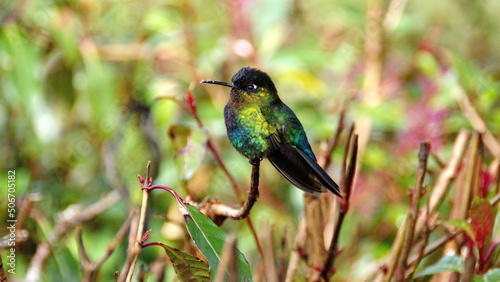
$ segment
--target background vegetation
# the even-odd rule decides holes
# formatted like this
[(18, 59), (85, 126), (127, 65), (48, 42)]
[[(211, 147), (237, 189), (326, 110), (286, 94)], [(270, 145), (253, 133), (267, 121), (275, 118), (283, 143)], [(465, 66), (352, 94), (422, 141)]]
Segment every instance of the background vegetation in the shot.
[[(473, 197), (493, 200), (498, 191), (498, 176), (500, 120), (500, 40), (499, 1), (404, 1), (322, 1), (239, 0), (231, 1), (131, 1), (70, 1), (21, 0), (1, 2), (0, 61), (0, 164), (3, 188), (10, 170), (16, 170), (18, 231), (16, 270), (12, 280), (34, 278), (46, 281), (78, 281), (84, 276), (75, 227), (80, 226), (86, 251), (93, 262), (101, 258), (124, 222), (141, 203), (141, 192), (137, 174), (144, 174), (147, 161), (152, 160), (151, 171), (155, 183), (171, 187), (183, 197), (200, 203), (205, 197), (218, 198), (228, 206), (240, 205), (230, 182), (207, 145), (209, 139), (243, 194), (249, 189), (251, 165), (230, 146), (226, 136), (222, 112), (228, 97), (228, 89), (197, 83), (202, 79), (228, 80), (241, 67), (249, 65), (263, 69), (273, 77), (282, 99), (292, 108), (303, 123), (316, 155), (325, 156), (328, 140), (337, 132), (341, 112), (345, 112), (345, 128), (354, 123), (359, 139), (357, 173), (338, 243), (343, 250), (335, 264), (334, 281), (376, 280), (387, 271), (397, 232), (406, 219), (417, 174), (419, 143), (429, 139), (431, 146), (422, 204), (430, 200), (429, 192), (436, 184), (439, 174), (454, 156), (452, 149), (461, 130), (483, 134), (475, 147), (467, 132), (458, 165), (450, 177), (453, 181), (436, 211), (441, 222), (451, 219), (474, 219), (467, 211)], [(272, 231), (279, 274), (286, 270), (304, 206), (303, 193), (284, 180), (267, 161), (261, 164), (260, 197), (250, 214), (257, 234)], [(150, 195), (147, 228), (152, 230), (148, 241), (157, 241), (196, 254), (184, 227), (177, 203), (172, 196), (155, 191)], [(238, 247), (250, 263), (256, 280), (266, 272), (247, 221), (226, 220), (221, 227), (238, 240)], [(138, 268), (144, 269), (147, 281), (178, 279), (161, 248), (144, 248), (139, 257)], [(109, 282), (123, 266), (127, 248), (126, 235), (100, 269), (96, 279)], [(347, 138), (344, 130), (333, 153), (329, 172), (336, 181), (341, 179), (343, 148)], [(325, 238), (331, 237), (336, 199), (331, 193), (321, 198), (325, 211)], [(473, 171), (472, 190), (463, 206), (454, 195), (461, 195), (462, 171)], [(468, 229), (457, 222), (439, 225), (430, 235), (428, 244), (456, 229)], [(492, 247), (500, 234), (493, 228), (496, 209), (490, 211), (492, 220), (479, 226), (487, 230), (485, 244)], [(481, 275), (498, 265), (496, 250), (489, 261), (476, 264), (475, 273)], [(446, 247), (441, 246), (418, 266), (421, 270), (443, 257)], [(6, 189), (2, 188), (0, 203), (0, 227), (7, 219)], [(200, 123), (186, 110), (185, 97), (194, 97)], [(302, 263), (295, 279), (307, 279), (313, 266)], [(465, 169), (470, 148), (478, 148), (472, 169)], [(51, 254), (35, 269), (41, 258), (35, 254), (45, 247)], [(465, 208), (465, 214), (454, 213), (455, 207)], [(468, 252), (478, 256), (478, 250), (471, 247)]]

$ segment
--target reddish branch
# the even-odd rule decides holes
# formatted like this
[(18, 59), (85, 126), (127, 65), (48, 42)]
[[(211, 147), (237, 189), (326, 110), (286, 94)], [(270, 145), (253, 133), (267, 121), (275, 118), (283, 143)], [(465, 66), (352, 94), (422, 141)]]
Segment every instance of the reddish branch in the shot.
[[(349, 152), (349, 164), (346, 168), (343, 178), (343, 185), (344, 189), (343, 194), (343, 198), (339, 199), (340, 203), (340, 209), (336, 220), (335, 221), (334, 232), (329, 246), (328, 255), (320, 275), (325, 281), (329, 281), (330, 277), (333, 273), (332, 269), (333, 269), (335, 258), (339, 252), (338, 245), (338, 241), (342, 224), (349, 207), (349, 201), (354, 180), (356, 168), (358, 147), (358, 137), (355, 133), (349, 140), (348, 144), (346, 146), (346, 159)], [(352, 134), (354, 126), (350, 130), (351, 135)]]

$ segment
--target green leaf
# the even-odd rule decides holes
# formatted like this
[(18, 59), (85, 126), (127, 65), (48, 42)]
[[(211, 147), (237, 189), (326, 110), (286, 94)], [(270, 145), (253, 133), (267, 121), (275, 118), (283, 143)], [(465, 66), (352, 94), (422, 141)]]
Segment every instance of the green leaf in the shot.
[(462, 273), (463, 271), (463, 264), (459, 256), (444, 256), (435, 264), (426, 268), (422, 271), (413, 277), (417, 278), (429, 275), (432, 275), (446, 271), (452, 271)]
[[(225, 232), (211, 220), (194, 207), (184, 202), (184, 200), (172, 189), (168, 187), (159, 185), (150, 186), (150, 191), (157, 189), (162, 189), (172, 194), (177, 201), (183, 214), (189, 234), (198, 248), (206, 258), (208, 262), (210, 270), (210, 280), (214, 279), (219, 268), (219, 264), (221, 261), (221, 257), (227, 236), (227, 233)], [(236, 248), (236, 253), (237, 281), (252, 281), (250, 266), (241, 252)], [(229, 276), (233, 274), (226, 269), (226, 273), (224, 276), (225, 280), (229, 280)]]
[(487, 282), (500, 281), (500, 268), (495, 268), (493, 269), (492, 269), (483, 275), (484, 281)]
[[(214, 279), (221, 260), (221, 256), (227, 235), (224, 231), (211, 220), (194, 207), (188, 204), (184, 204), (185, 209), (183, 212), (188, 231), (191, 237), (199, 249), (207, 259), (211, 270), (211, 278)], [(252, 281), (251, 272), (249, 265), (242, 253), (238, 249), (237, 252), (238, 281)], [(231, 275), (228, 272), (227, 275)]]
[(447, 225), (466, 232), (468, 236), (474, 240), (475, 236), (471, 226), (466, 220), (460, 219), (452, 219), (445, 222), (446, 226)]
[(169, 258), (170, 259), (179, 279), (183, 281), (210, 281), (210, 272), (209, 267), (207, 263), (191, 255), (174, 248), (168, 246), (164, 244), (161, 244)]

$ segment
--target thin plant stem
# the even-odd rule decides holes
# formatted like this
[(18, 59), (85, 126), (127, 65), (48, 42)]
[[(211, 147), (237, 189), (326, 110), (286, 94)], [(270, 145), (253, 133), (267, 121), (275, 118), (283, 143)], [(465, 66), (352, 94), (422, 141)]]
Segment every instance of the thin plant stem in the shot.
[(410, 206), (405, 224), (406, 226), (405, 238), (403, 242), (403, 245), (398, 264), (399, 271), (396, 273), (401, 274), (396, 280), (404, 281), (404, 273), (408, 266), (408, 257), (414, 244), (414, 234), (415, 226), (418, 215), (420, 198), (421, 199), (423, 182), (426, 174), (427, 164), (430, 148), (430, 144), (427, 140), (426, 142), (421, 142), (419, 153), (419, 163), (413, 192), (410, 192)]
[(105, 253), (100, 259), (95, 262), (91, 262), (88, 256), (83, 242), (82, 233), (82, 228), (78, 226), (77, 231), (78, 245), (83, 268), (84, 272), (84, 276), (82, 281), (93, 281), (95, 275), (97, 271), (104, 263), (114, 251), (119, 244), (122, 240), (130, 226), (132, 219), (136, 216), (137, 212), (133, 211), (128, 217), (107, 247)]
[(129, 245), (129, 249), (127, 253), (127, 259), (122, 272), (118, 280), (120, 282), (124, 281), (128, 282), (132, 281), (134, 271), (142, 245), (143, 232), (145, 224), (149, 194), (148, 188), (150, 187), (151, 183), (149, 175), (151, 162), (149, 160), (146, 166), (146, 178), (144, 179), (140, 178), (142, 186), (142, 202), (140, 210), (139, 219), (136, 231), (135, 237), (135, 241)]
[[(350, 144), (350, 150), (346, 149), (346, 156), (349, 151), (349, 164), (345, 170), (345, 174), (343, 183), (344, 189), (344, 198), (339, 200), (341, 202), (338, 217), (335, 223), (334, 232), (330, 244), (327, 258), (321, 272), (321, 276), (324, 280), (328, 281), (331, 276), (334, 263), (336, 257), (339, 252), (338, 247), (338, 243), (340, 232), (340, 230), (346, 214), (349, 208), (349, 201), (351, 193), (355, 175), (356, 170), (358, 147), (358, 137), (355, 133), (350, 139), (353, 139), (349, 142)], [(352, 133), (354, 126), (352, 126), (350, 133)]]
[(340, 138), (341, 133), (342, 133), (345, 126), (345, 111), (346, 110), (342, 109), (339, 116), (339, 119), (336, 132), (332, 135), (328, 141), (327, 147), (323, 154), (322, 153), (323, 158), (319, 158), (318, 163), (326, 170), (327, 170), (331, 164), (332, 160), (332, 155), (335, 148), (337, 147), (338, 141)]
[[(290, 256), (290, 258), (286, 273), (285, 280), (287, 282), (295, 281), (295, 277), (297, 270), (299, 266), (300, 260), (303, 256), (302, 252), (305, 248), (304, 244), (305, 244), (307, 236), (307, 223), (306, 217), (307, 216), (303, 215), (300, 221), (298, 226), (298, 230), (294, 240), (294, 249)], [(331, 142), (332, 146), (327, 149), (326, 152), (333, 153), (338, 143), (333, 141), (339, 137), (344, 128), (344, 124), (341, 117), (339, 120), (339, 125), (336, 132), (330, 140), (334, 140)], [(326, 163), (326, 157), (325, 158), (321, 158), (318, 160), (324, 164)], [(347, 140), (350, 140), (351, 131)], [(323, 159), (325, 161), (320, 161)]]

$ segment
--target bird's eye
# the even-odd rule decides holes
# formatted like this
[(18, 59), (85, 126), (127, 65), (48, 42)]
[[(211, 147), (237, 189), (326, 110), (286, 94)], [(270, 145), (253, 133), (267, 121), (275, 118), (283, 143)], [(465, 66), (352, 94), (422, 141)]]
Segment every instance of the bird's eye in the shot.
[(248, 85), (247, 88), (248, 91), (252, 91), (257, 89), (257, 85), (255, 84), (250, 84), (252, 85)]

